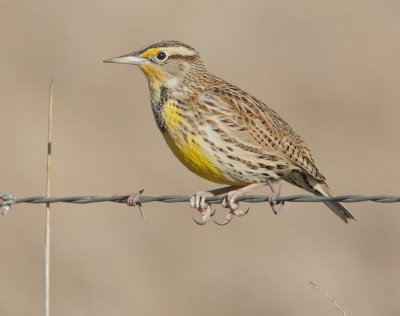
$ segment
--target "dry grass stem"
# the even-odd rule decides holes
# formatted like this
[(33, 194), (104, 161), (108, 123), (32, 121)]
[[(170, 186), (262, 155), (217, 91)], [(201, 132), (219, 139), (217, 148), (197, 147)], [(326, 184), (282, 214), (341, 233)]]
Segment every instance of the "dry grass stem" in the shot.
[(342, 313), (342, 315), (347, 316), (347, 315), (346, 311), (341, 308), (337, 302), (335, 298), (334, 298), (328, 293), (323, 289), (321, 288), (311, 281), (310, 283), (313, 288), (319, 291), (325, 295), (328, 298), (338, 311)]
[[(45, 294), (44, 292), (45, 299), (45, 306), (44, 310), (45, 312), (45, 316), (49, 316), (49, 310), (50, 300), (49, 296), (50, 286), (50, 213), (50, 203), (46, 203), (46, 215), (45, 238)], [(50, 196), (51, 182), (51, 155), (52, 133), (52, 126), (53, 104), (53, 85), (54, 81), (51, 79), (49, 96), (48, 119), (48, 135), (47, 158), (47, 173), (46, 196), (48, 197)]]

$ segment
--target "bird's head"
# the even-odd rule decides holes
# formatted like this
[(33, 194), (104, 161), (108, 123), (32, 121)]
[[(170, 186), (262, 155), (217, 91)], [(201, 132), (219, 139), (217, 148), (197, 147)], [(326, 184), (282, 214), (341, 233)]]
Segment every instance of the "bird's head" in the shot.
[(189, 74), (192, 74), (200, 71), (204, 69), (204, 66), (197, 51), (188, 45), (178, 41), (160, 41), (149, 45), (137, 51), (124, 55), (106, 60), (103, 62), (110, 63), (120, 63), (138, 65), (146, 76), (150, 84), (158, 86), (172, 87), (176, 85)]

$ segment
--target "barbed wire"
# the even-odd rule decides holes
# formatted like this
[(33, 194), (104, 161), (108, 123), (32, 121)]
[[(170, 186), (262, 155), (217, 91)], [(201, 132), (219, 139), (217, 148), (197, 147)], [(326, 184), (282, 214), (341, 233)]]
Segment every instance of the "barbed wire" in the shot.
[[(129, 195), (95, 196), (79, 196), (57, 197), (36, 196), (21, 198), (17, 198), (6, 192), (0, 192), (0, 205), (3, 215), (7, 214), (11, 206), (15, 204), (26, 203), (36, 204), (47, 203), (64, 203), (83, 204), (104, 202), (127, 203)], [(280, 202), (317, 202), (334, 201), (348, 203), (371, 201), (381, 203), (393, 203), (400, 202), (400, 196), (386, 195), (342, 195), (331, 197), (326, 197), (311, 195), (292, 195), (288, 196), (283, 196), (275, 197), (273, 201)], [(175, 195), (145, 196), (141, 195), (135, 200), (136, 204), (142, 204), (152, 202), (159, 202), (172, 203), (189, 202), (191, 197), (186, 195)], [(260, 203), (269, 201), (269, 195), (244, 195), (239, 197), (235, 200), (250, 203)], [(206, 197), (206, 202), (213, 204), (221, 204), (223, 196)]]

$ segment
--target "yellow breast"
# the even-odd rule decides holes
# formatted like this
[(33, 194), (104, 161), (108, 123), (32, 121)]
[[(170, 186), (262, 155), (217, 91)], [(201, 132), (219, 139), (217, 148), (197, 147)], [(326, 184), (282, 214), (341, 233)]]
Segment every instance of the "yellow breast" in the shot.
[(226, 179), (220, 170), (213, 163), (211, 157), (206, 150), (206, 144), (202, 137), (195, 132), (194, 134), (186, 132), (184, 127), (185, 125), (190, 132), (193, 128), (183, 114), (181, 109), (177, 107), (173, 101), (168, 100), (165, 105), (162, 114), (166, 129), (163, 135), (170, 148), (178, 159), (190, 170), (196, 174), (208, 180), (218, 183), (227, 183)]

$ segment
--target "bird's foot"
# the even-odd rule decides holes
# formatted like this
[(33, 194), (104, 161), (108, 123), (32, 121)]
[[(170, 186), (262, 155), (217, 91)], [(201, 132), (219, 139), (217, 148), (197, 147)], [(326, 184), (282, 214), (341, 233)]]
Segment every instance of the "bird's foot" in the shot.
[(229, 211), (226, 216), (224, 220), (221, 222), (213, 221), (217, 224), (222, 226), (228, 224), (233, 218), (235, 216), (241, 217), (247, 214), (249, 210), (249, 208), (245, 210), (239, 210), (239, 204), (240, 203), (235, 200), (241, 195), (242, 195), (242, 190), (238, 190), (232, 191), (225, 195), (223, 199), (222, 200), (222, 206), (225, 208), (229, 209)]
[(276, 197), (277, 198), (281, 195), (278, 193), (272, 193), (268, 196), (268, 200), (274, 214), (276, 215), (280, 215), (282, 211), (283, 205), (284, 207), (284, 202), (282, 201), (276, 201)]
[(210, 204), (206, 202), (206, 198), (214, 195), (212, 192), (198, 191), (191, 197), (190, 202), (192, 208), (196, 208), (202, 215), (202, 216), (201, 220), (196, 220), (194, 217), (193, 219), (197, 225), (203, 225), (207, 223), (215, 213), (215, 210), (211, 211), (211, 206)]
[(283, 201), (276, 201), (276, 197), (277, 199), (279, 197), (281, 192), (282, 180), (274, 181), (268, 180), (268, 182), (267, 182), (271, 189), (272, 193), (268, 196), (268, 200), (273, 212), (276, 216), (281, 214), (284, 203)]

